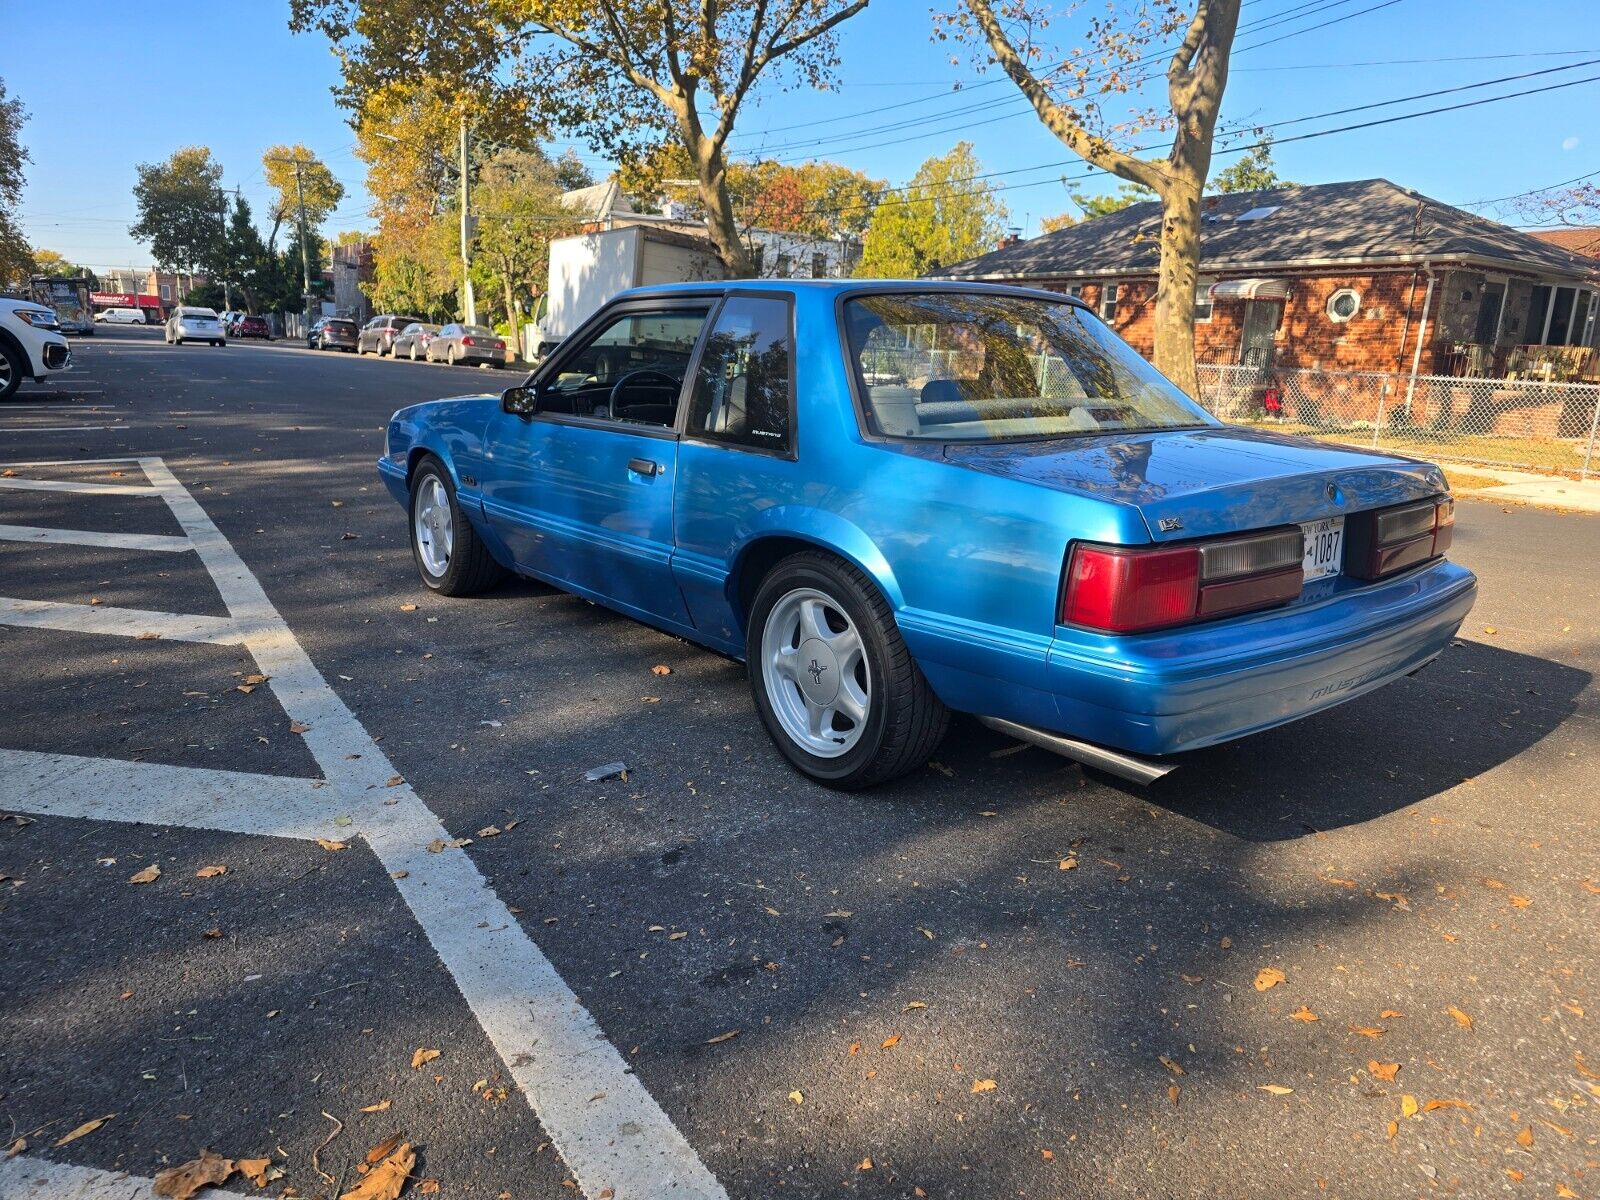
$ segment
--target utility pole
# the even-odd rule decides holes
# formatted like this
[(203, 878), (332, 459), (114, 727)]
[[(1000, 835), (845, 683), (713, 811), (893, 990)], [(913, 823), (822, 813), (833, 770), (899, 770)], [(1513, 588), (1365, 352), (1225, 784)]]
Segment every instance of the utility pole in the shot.
[[(219, 188), (220, 217), (223, 253), (221, 262), (225, 297), (224, 298), (224, 310), (231, 310), (230, 265), (228, 258), (228, 229), (226, 196), (229, 192), (224, 188)], [(233, 192), (237, 196), (240, 190), (237, 185)]]
[(297, 198), (299, 239), (302, 259), (303, 281), (303, 300), (304, 316), (309, 328), (311, 317), (311, 304), (312, 296), (309, 274), (309, 259), (303, 190), (301, 171), (303, 166), (312, 165), (304, 159), (296, 158), (276, 158), (271, 160), (291, 165), (294, 169)]
[(467, 119), (463, 113), (460, 124), (460, 244), (463, 284), (464, 315), (466, 324), (473, 325), (477, 323), (474, 291), (470, 275), (470, 255), (469, 250), (470, 228), (470, 196), (468, 152), (469, 148), (469, 133)]

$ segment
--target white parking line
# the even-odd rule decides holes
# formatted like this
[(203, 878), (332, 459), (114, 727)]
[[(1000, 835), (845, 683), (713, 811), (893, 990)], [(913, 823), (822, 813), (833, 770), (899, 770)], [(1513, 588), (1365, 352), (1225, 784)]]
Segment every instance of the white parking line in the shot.
[(0, 524), (0, 540), (30, 541), (146, 551), (185, 552), (193, 548), (186, 537), (146, 534), (114, 533), (4, 524)]
[(321, 838), (340, 840), (352, 836), (348, 828), (336, 826), (323, 780), (4, 749), (0, 749), (0, 808), (82, 819), (181, 826), (244, 834), (310, 840)]
[[(0, 477), (0, 488), (11, 489), (113, 496), (143, 496), (156, 497), (160, 495), (159, 490), (148, 486), (105, 484), (83, 481), (36, 480), (17, 477)], [(35, 464), (17, 463), (11, 467), (23, 467)], [(102, 462), (128, 460), (96, 460)]]
[(152, 1179), (51, 1162), (43, 1159), (22, 1156), (8, 1160), (0, 1159), (0, 1200), (154, 1200)]
[(108, 425), (71, 425), (73, 426), (16, 427), (0, 428), (0, 434), (14, 434), (48, 432), (79, 431), (104, 430), (123, 427)]
[(0, 624), (72, 632), (230, 645), (245, 642), (245, 636), (237, 622), (228, 618), (103, 606), (0, 597)]
[[(344, 835), (363, 837), (387, 870), (483, 1029), (586, 1196), (626, 1198), (670, 1195), (681, 1200), (726, 1200), (726, 1194), (578, 999), (461, 849), (443, 845), (452, 836), (406, 783), (390, 787), (395, 768), (315, 667), (230, 543), (159, 458), (137, 460), (188, 536), (232, 615), (232, 621), (115, 609), (98, 632), (129, 634), (143, 619), (167, 617), (177, 637), (189, 621), (189, 640), (242, 639), (327, 778), (323, 813), (350, 816)], [(203, 820), (219, 820), (202, 783), (186, 799), (168, 800), (155, 789), (146, 802), (131, 793), (120, 803), (99, 808), (104, 819), (184, 824), (174, 818), (198, 802)], [(30, 623), (84, 630), (102, 609), (0, 600), (0, 623)], [(59, 783), (47, 796), (56, 806), (89, 802), (63, 798), (78, 767), (55, 759), (29, 762)], [(11, 807), (29, 811), (26, 794)]]

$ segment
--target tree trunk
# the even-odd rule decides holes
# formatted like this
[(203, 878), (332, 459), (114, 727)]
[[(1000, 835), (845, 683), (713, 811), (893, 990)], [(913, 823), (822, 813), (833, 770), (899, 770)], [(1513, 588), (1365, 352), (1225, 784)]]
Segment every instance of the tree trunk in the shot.
[(1194, 319), (1199, 251), (1200, 207), (1204, 176), (1198, 179), (1174, 177), (1163, 195), (1159, 246), (1158, 289), (1155, 311), (1153, 360), (1156, 367), (1191, 397), (1199, 398), (1194, 339)]
[(510, 341), (517, 358), (522, 358), (519, 315), (516, 308), (509, 264), (502, 263), (501, 276), (510, 332)]
[(707, 228), (718, 255), (731, 278), (748, 278), (754, 274), (751, 258), (739, 234), (728, 185), (726, 160), (721, 148), (706, 134), (694, 109), (692, 93), (677, 115), (684, 146), (696, 167), (698, 193), (706, 212)]

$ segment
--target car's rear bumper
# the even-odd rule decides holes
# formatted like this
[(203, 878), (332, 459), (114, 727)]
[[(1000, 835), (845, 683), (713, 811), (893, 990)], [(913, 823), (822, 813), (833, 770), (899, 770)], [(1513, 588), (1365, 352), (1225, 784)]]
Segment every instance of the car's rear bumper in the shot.
[(978, 681), (970, 656), (959, 667), (935, 663), (924, 668), (934, 686), (954, 706), (1146, 755), (1166, 755), (1213, 745), (1304, 717), (1369, 692), (1421, 668), (1446, 648), (1476, 599), (1476, 579), (1468, 569), (1442, 560), (1387, 582), (1344, 592), (1317, 603), (1137, 637), (1110, 637), (1062, 628), (1045, 652), (1042, 670), (1026, 669), (1019, 676), (1020, 656), (990, 657), (1012, 678)]

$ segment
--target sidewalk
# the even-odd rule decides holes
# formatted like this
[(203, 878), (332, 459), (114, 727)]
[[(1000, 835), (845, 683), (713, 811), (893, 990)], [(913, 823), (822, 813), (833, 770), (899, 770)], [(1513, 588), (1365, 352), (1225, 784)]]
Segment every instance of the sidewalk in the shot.
[(1458, 468), (1448, 464), (1441, 464), (1456, 496), (1495, 501), (1506, 501), (1559, 510), (1600, 514), (1600, 477), (1582, 481), (1564, 477), (1476, 466)]

